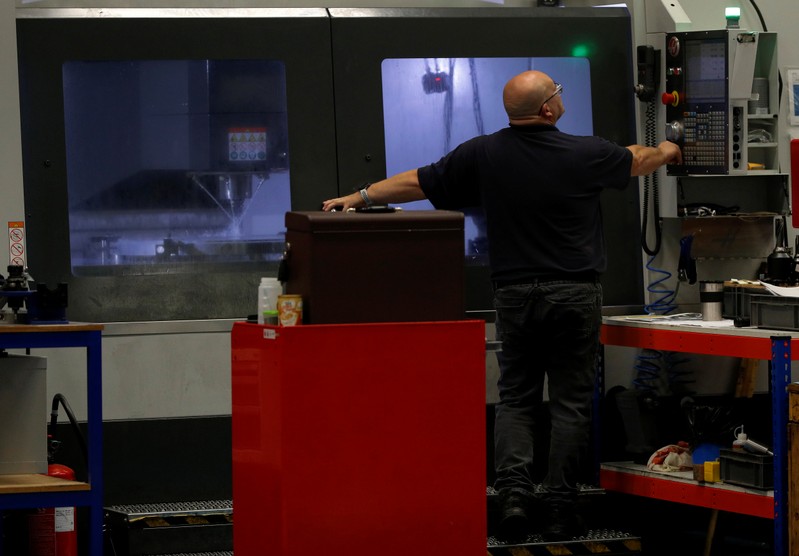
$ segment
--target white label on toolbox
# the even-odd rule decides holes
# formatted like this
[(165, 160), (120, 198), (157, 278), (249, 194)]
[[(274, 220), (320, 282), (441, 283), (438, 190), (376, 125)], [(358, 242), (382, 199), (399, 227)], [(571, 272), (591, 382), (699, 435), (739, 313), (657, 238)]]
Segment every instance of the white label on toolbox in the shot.
[(75, 530), (75, 521), (74, 517), (75, 507), (55, 507), (55, 532), (70, 532)]
[(265, 328), (263, 332), (264, 338), (272, 340), (277, 338), (278, 335), (276, 330), (271, 328)]

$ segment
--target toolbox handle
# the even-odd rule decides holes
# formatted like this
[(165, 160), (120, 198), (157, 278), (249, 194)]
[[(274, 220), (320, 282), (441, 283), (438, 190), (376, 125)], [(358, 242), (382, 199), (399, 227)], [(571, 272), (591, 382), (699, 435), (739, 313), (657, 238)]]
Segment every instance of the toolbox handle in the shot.
[(347, 212), (366, 213), (388, 213), (401, 212), (403, 208), (399, 207), (392, 207), (388, 205), (372, 205), (348, 210)]

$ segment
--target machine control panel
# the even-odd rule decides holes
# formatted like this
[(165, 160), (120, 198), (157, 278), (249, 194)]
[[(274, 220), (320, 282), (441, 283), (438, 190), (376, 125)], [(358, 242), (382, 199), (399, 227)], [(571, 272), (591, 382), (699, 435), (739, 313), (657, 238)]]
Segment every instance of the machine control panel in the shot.
[(666, 36), (665, 78), (665, 90), (660, 99), (666, 110), (666, 138), (678, 144), (682, 148), (683, 164), (668, 167), (669, 174), (727, 174), (736, 159), (728, 154), (737, 151), (740, 157), (740, 146), (735, 137), (728, 93), (729, 60), (728, 55), (728, 36), (726, 31), (693, 32), (671, 33)]

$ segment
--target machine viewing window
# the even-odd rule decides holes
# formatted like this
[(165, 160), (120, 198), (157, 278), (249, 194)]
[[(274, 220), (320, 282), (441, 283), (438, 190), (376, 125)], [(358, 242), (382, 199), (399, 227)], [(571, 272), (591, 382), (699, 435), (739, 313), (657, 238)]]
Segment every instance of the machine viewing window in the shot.
[(207, 271), (232, 264), (279, 260), (284, 244), (284, 213), (291, 209), (289, 178), (285, 66), (282, 62), (267, 60), (144, 60), (136, 61), (70, 61), (63, 65), (71, 267), (74, 276), (94, 276)]
[[(382, 62), (382, 81), (387, 175), (422, 166), (437, 160), (460, 143), (477, 135), (489, 134), (509, 125), (502, 103), (502, 88), (511, 77), (526, 70), (538, 70), (546, 73), (563, 86), (566, 112), (556, 126), (562, 131), (578, 135), (593, 135), (591, 96), (590, 68), (588, 59), (576, 57), (542, 57), (538, 58), (415, 58), (387, 59)], [(469, 261), (484, 263), (487, 256), (484, 222), (478, 209), (465, 212), (465, 250)], [(401, 205), (407, 209), (432, 209), (428, 201), (420, 201)]]

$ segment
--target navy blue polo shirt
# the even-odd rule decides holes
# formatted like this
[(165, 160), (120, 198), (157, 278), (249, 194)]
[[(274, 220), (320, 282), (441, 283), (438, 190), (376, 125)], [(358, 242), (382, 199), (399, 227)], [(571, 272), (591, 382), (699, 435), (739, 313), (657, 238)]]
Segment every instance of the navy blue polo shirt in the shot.
[(607, 188), (623, 189), (631, 182), (632, 152), (600, 137), (575, 136), (561, 132), (554, 126), (511, 126), (489, 135), (476, 137), (463, 143), (435, 163), (418, 169), (420, 186), (427, 197), (437, 209), (458, 209), (481, 206), (485, 211), (492, 281), (522, 283), (528, 279), (577, 273), (603, 272), (607, 265), (600, 205), (600, 193)]

